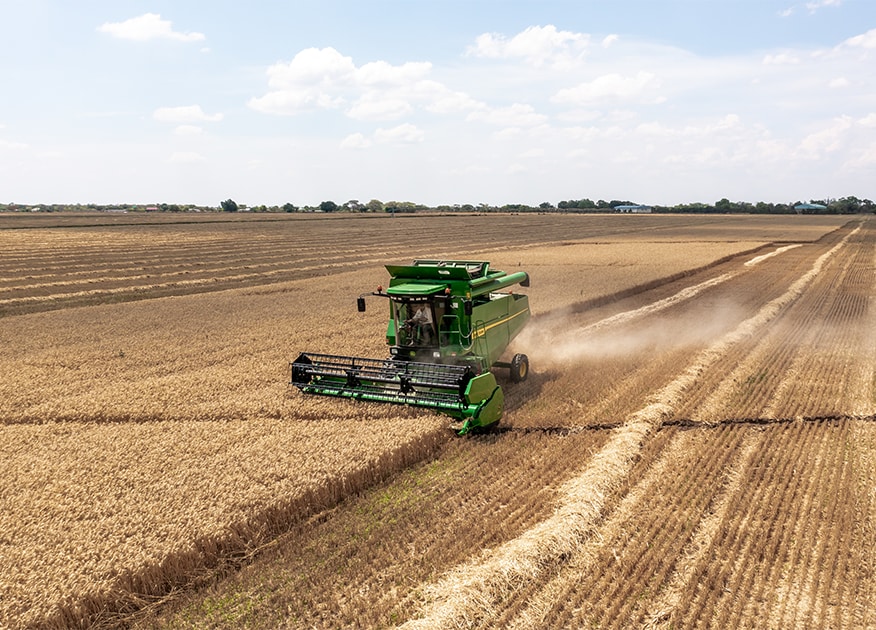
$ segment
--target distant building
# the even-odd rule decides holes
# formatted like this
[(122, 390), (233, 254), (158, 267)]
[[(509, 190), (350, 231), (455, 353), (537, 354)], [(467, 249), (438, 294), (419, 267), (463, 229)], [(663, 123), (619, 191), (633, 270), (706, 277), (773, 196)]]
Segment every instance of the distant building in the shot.
[(615, 212), (622, 213), (652, 213), (652, 207), (645, 205), (620, 205), (615, 207)]
[(821, 204), (807, 203), (802, 203), (794, 206), (794, 210), (799, 214), (810, 213), (815, 213), (822, 212), (827, 210), (827, 206)]

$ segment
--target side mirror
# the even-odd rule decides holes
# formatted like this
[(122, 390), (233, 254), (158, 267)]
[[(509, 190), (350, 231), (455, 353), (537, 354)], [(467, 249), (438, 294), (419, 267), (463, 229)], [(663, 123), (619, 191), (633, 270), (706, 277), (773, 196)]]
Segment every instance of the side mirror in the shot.
[(465, 315), (470, 317), (472, 315), (473, 311), (473, 305), (471, 300), (467, 300), (463, 302), (464, 306), (464, 311)]
[(357, 298), (357, 308), (358, 312), (364, 312), (366, 311), (366, 307), (365, 298), (361, 296)]

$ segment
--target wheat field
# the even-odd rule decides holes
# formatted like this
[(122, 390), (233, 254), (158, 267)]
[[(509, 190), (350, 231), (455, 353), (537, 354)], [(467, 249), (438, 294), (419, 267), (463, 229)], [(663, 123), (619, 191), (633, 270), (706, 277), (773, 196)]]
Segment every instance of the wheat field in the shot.
[[(873, 499), (873, 367), (862, 358), (872, 346), (873, 231), (869, 221), (845, 217), (533, 216), (199, 218), (185, 223), (149, 218), (105, 224), (96, 216), (32, 218), (15, 225), (0, 216), (0, 415), (3, 512), (0, 516), (0, 626), (15, 628), (131, 625), (293, 627), (328, 626), (507, 627), (755, 624), (768, 607), (770, 627), (804, 627), (813, 618), (823, 627), (866, 627), (874, 582), (855, 568), (872, 563)], [(529, 271), (534, 320), (514, 347), (529, 353), (535, 373), (516, 389), (499, 373), (509, 404), (498, 433), (455, 439), (444, 417), (427, 411), (302, 396), (288, 385), (288, 363), (300, 350), (385, 357), (383, 309), (355, 312), (355, 297), (387, 281), (382, 265), (418, 257), (485, 259), (498, 269)], [(763, 557), (759, 569), (708, 561), (716, 557)], [(713, 598), (725, 583), (746, 594), (739, 603)], [(755, 538), (749, 520), (783, 527)], [(808, 462), (802, 482), (781, 458)], [(791, 541), (819, 541), (809, 553)], [(759, 475), (765, 466), (775, 469), (773, 481)], [(799, 505), (821, 506), (811, 517)], [(673, 523), (655, 516), (672, 509)], [(813, 567), (834, 563), (829, 575)], [(839, 518), (846, 530), (826, 528)]]

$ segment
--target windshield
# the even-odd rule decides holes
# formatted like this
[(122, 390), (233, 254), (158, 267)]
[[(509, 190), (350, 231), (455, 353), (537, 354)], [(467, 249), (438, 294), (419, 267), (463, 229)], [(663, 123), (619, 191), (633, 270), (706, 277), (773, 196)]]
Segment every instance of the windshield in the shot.
[(434, 304), (429, 300), (425, 299), (415, 299), (393, 300), (393, 316), (397, 333), (397, 345), (420, 347), (438, 345), (435, 324)]

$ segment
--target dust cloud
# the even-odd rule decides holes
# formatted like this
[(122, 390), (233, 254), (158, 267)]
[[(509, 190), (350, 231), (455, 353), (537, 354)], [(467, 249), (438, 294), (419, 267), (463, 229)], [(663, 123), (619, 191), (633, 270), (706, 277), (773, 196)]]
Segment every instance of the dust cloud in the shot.
[[(727, 299), (707, 298), (700, 294), (731, 279), (764, 261), (801, 246), (794, 244), (780, 247), (768, 253), (757, 256), (744, 263), (742, 269), (726, 273), (685, 288), (668, 297), (632, 310), (623, 312), (586, 325), (580, 323), (582, 316), (569, 309), (555, 312), (530, 324), (515, 342), (516, 351), (526, 353), (536, 365), (574, 364), (596, 359), (623, 358), (656, 351), (669, 351), (708, 343), (737, 325), (744, 317), (741, 306)], [(673, 308), (684, 302), (690, 302), (684, 309)]]
[(655, 352), (666, 352), (709, 343), (737, 325), (744, 317), (743, 310), (739, 305), (727, 300), (689, 304), (683, 312), (669, 314), (665, 312), (646, 317), (639, 310), (626, 312), (586, 325), (580, 325), (581, 315), (568, 312), (554, 314), (531, 323), (515, 341), (515, 351), (526, 353), (534, 365), (544, 368), (586, 362), (599, 359), (630, 358)]
[[(831, 249), (817, 259), (810, 270), (793, 283), (783, 295), (766, 304), (756, 317), (747, 319), (742, 305), (725, 298), (695, 297), (707, 289), (735, 277), (736, 273), (728, 273), (684, 289), (669, 297), (633, 310), (624, 312), (585, 326), (580, 325), (570, 310), (543, 319), (524, 330), (515, 345), (528, 354), (532, 363), (545, 366), (585, 362), (595, 359), (647, 357), (645, 353), (670, 350), (709, 343), (742, 323), (751, 328), (773, 318), (779, 306), (800, 296), (805, 288), (820, 272), (825, 262), (860, 230), (859, 225)], [(774, 252), (751, 259), (746, 267), (755, 265), (770, 257), (794, 249), (796, 244), (779, 248)], [(683, 302), (689, 302), (682, 310), (672, 308)]]

